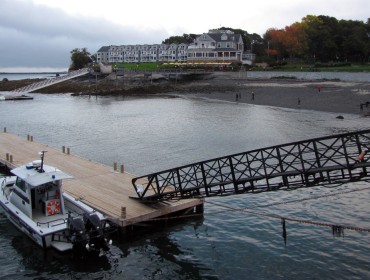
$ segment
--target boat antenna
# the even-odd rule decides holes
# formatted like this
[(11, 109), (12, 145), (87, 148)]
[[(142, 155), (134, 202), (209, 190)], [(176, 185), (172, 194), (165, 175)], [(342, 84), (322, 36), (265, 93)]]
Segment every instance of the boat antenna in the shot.
[(43, 168), (44, 158), (45, 152), (48, 152), (46, 151), (41, 151), (40, 150), (39, 155), (41, 159), (41, 166), (39, 172), (42, 173), (44, 172)]

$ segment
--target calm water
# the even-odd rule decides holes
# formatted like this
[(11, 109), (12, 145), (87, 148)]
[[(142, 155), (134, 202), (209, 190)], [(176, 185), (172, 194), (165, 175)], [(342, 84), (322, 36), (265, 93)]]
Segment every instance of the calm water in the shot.
[[(238, 212), (226, 211), (221, 205), (251, 209), (259, 212), (324, 222), (370, 228), (369, 215), (370, 209), (368, 184), (363, 182), (331, 188), (319, 187), (289, 192), (278, 192), (207, 199), (204, 217), (191, 219), (159, 227), (154, 231), (140, 232), (126, 241), (116, 241), (110, 257), (92, 261), (74, 261), (71, 256), (61, 256), (51, 251), (45, 253), (15, 229), (0, 211), (0, 278), (21, 279), (257, 279), (365, 279), (370, 277), (370, 243), (369, 234), (346, 230), (343, 237), (333, 237), (331, 229), (290, 222), (286, 223), (288, 237), (286, 247), (282, 238), (280, 220)], [(72, 153), (112, 166), (113, 162), (123, 163), (127, 171), (139, 175), (197, 161), (262, 147), (369, 127), (367, 119), (354, 115), (344, 115), (344, 120), (335, 119), (336, 114), (229, 103), (181, 98), (154, 98), (142, 99), (69, 97), (64, 95), (34, 95), (34, 100), (23, 102), (0, 102), (0, 128), (7, 127), (8, 132), (25, 136), (30, 133), (35, 140), (57, 148), (70, 147)], [(312, 198), (323, 194), (333, 194), (330, 196), (297, 202), (292, 200)], [(268, 207), (262, 206), (276, 202), (288, 202)], [(355, 188), (365, 190), (347, 193)]]
[[(57, 74), (53, 73), (0, 73), (0, 81), (1, 81), (5, 78), (7, 78), (9, 80), (13, 80), (32, 79), (51, 78), (55, 78)], [(59, 75), (63, 75), (66, 73), (62, 73)]]

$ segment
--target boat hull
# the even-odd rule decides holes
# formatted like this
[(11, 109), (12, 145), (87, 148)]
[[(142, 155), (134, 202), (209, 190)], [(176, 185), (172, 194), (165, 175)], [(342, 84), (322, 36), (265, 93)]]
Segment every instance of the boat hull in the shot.
[(49, 236), (43, 236), (38, 233), (38, 232), (28, 225), (19, 217), (19, 213), (14, 213), (11, 209), (7, 207), (6, 203), (3, 203), (3, 201), (0, 201), (0, 204), (4, 210), (7, 217), (10, 222), (17, 228), (26, 235), (32, 240), (44, 249), (50, 247), (51, 235), (48, 239), (47, 237)]

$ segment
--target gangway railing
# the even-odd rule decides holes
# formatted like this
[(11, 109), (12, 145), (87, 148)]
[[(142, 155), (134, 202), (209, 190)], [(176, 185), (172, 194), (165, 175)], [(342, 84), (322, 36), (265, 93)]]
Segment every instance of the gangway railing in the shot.
[(138, 197), (132, 197), (144, 202), (152, 202), (173, 199), (177, 199), (248, 193), (255, 193), (282, 189), (289, 190), (323, 184), (336, 184), (369, 179), (370, 175), (368, 171), (370, 164), (370, 129), (353, 132), (307, 140), (264, 148), (199, 162), (134, 178), (132, 181)]
[(33, 83), (24, 87), (19, 88), (12, 91), (13, 92), (27, 93), (55, 84), (84, 75), (88, 73), (89, 73), (90, 69), (88, 68), (83, 68), (78, 70), (69, 72), (67, 75), (61, 76), (54, 78), (48, 79), (38, 82)]

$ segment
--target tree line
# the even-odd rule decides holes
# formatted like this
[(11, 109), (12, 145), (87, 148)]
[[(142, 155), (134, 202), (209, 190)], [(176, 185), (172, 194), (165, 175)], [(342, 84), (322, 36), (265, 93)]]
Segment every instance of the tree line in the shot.
[[(296, 22), (282, 29), (270, 28), (261, 36), (255, 33), (250, 34), (245, 30), (222, 27), (217, 30), (230, 30), (242, 35), (246, 51), (252, 49), (259, 61), (297, 61), (309, 63), (325, 63), (330, 62), (341, 63), (365, 63), (370, 62), (370, 19), (365, 23), (361, 21), (349, 20), (337, 20), (336, 18), (322, 15), (317, 16), (311, 15), (306, 15), (300, 22)], [(183, 36), (174, 36), (167, 39), (162, 42), (167, 44), (176, 43), (191, 43), (198, 36), (194, 34), (183, 34)]]

